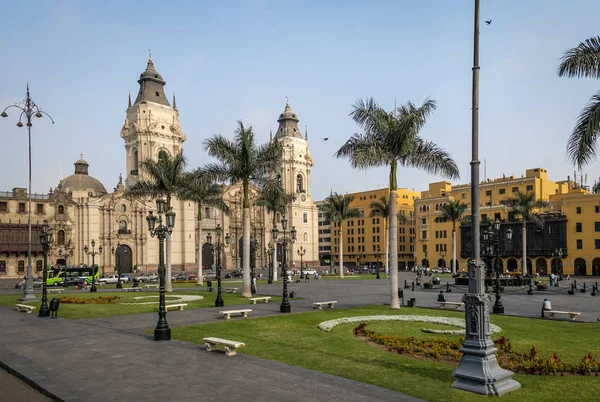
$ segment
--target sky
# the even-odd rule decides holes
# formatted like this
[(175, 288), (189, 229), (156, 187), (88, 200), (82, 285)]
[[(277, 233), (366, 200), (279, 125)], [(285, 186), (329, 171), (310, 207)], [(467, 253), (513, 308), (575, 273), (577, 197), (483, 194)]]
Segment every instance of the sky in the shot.
[[(371, 96), (386, 110), (410, 101), (419, 104), (428, 98), (436, 100), (438, 107), (420, 133), (450, 153), (458, 165), (461, 177), (453, 183), (470, 183), (471, 139), (471, 106), (473, 47), (473, 0), (383, 1), (337, 0), (284, 2), (263, 0), (199, 1), (55, 1), (49, 2), (4, 2), (0, 19), (0, 36), (3, 40), (0, 62), (0, 108), (24, 99), (27, 82), (34, 102), (56, 120), (53, 126), (48, 118), (36, 119), (32, 128), (32, 192), (44, 193), (74, 171), (73, 163), (82, 155), (90, 163), (90, 173), (112, 191), (125, 169), (125, 147), (119, 133), (125, 118), (128, 92), (138, 92), (137, 79), (146, 66), (149, 48), (157, 70), (165, 78), (168, 97), (175, 91), (182, 129), (188, 138), (183, 147), (191, 170), (210, 161), (202, 143), (216, 133), (232, 137), (238, 119), (253, 127), (259, 142), (266, 142), (288, 98), (303, 130), (306, 126), (314, 166), (312, 170), (312, 200), (321, 200), (332, 191), (344, 194), (388, 186), (388, 172), (385, 168), (353, 170), (348, 161), (333, 156), (349, 137), (360, 130), (349, 116), (354, 101)], [(556, 70), (564, 51), (597, 34), (600, 3), (596, 0), (481, 0), (480, 79), (480, 141), (481, 177), (522, 176), (528, 168), (545, 167), (551, 180), (564, 180), (576, 170), (565, 156), (566, 143), (581, 109), (600, 86), (598, 80), (558, 78)], [(6, 119), (0, 119), (0, 137), (4, 148), (0, 160), (0, 192), (28, 186), (27, 129), (15, 127), (19, 118), (13, 110)], [(411, 168), (400, 168), (397, 186), (422, 191), (427, 189), (428, 183), (446, 179)], [(584, 168), (590, 186), (599, 177), (597, 160)]]

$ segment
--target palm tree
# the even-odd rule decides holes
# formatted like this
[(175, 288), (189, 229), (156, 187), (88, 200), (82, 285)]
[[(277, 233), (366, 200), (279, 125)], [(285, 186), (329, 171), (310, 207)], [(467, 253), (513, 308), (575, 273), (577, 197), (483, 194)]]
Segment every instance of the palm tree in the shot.
[(390, 198), (389, 203), (389, 230), (391, 281), (391, 296), (390, 307), (396, 309), (400, 307), (397, 291), (398, 287), (397, 202), (397, 172), (398, 166), (416, 167), (435, 174), (441, 174), (450, 178), (456, 178), (459, 174), (458, 167), (449, 154), (433, 143), (425, 140), (419, 136), (419, 132), (426, 122), (427, 117), (436, 109), (436, 102), (428, 99), (419, 108), (410, 102), (389, 112), (380, 107), (372, 98), (355, 102), (351, 116), (364, 132), (353, 135), (336, 153), (336, 157), (348, 157), (352, 166), (358, 168), (390, 166), (389, 181)]
[(520, 192), (516, 192), (513, 197), (506, 200), (505, 205), (511, 209), (515, 215), (521, 216), (522, 222), (523, 255), (522, 270), (523, 275), (527, 275), (527, 264), (526, 241), (526, 225), (528, 221), (532, 221), (536, 223), (538, 227), (543, 227), (543, 221), (539, 215), (533, 211), (540, 210), (549, 207), (550, 203), (544, 200), (535, 198), (535, 193), (531, 192), (524, 193)]
[[(255, 205), (262, 206), (273, 215), (272, 220), (273, 227), (277, 225), (277, 214), (284, 216), (286, 215), (289, 204), (296, 199), (295, 194), (287, 194), (281, 186), (275, 182), (269, 182), (261, 188), (258, 196), (255, 201)], [(277, 251), (275, 247), (272, 260), (273, 280), (277, 282)]]
[(319, 206), (319, 210), (324, 213), (324, 218), (333, 222), (338, 222), (339, 226), (338, 228), (339, 248), (339, 262), (340, 266), (339, 271), (339, 277), (344, 278), (343, 267), (343, 243), (342, 238), (343, 222), (348, 219), (363, 216), (362, 211), (357, 208), (350, 207), (351, 202), (354, 200), (354, 196), (350, 195), (340, 195), (336, 193), (333, 193), (323, 201), (325, 202)]
[(223, 191), (222, 186), (216, 183), (205, 173), (200, 168), (196, 170), (185, 174), (183, 179), (187, 186), (181, 191), (180, 196), (181, 199), (195, 202), (197, 204), (198, 212), (197, 216), (198, 224), (197, 240), (198, 254), (198, 264), (197, 285), (203, 284), (202, 236), (203, 207), (212, 207), (217, 208), (228, 214), (230, 211), (228, 206), (223, 200), (222, 195)]
[(441, 214), (441, 219), (445, 221), (452, 221), (452, 254), (453, 255), (451, 272), (453, 276), (456, 272), (456, 224), (461, 218), (467, 208), (467, 204), (463, 203), (458, 200), (452, 200), (447, 203), (442, 204), (440, 208)]
[[(147, 172), (148, 179), (143, 179), (134, 184), (126, 189), (125, 195), (135, 198), (142, 198), (149, 197), (154, 199), (161, 197), (166, 198), (167, 209), (172, 208), (171, 201), (173, 196), (178, 196), (185, 186), (183, 179), (183, 172), (186, 165), (186, 158), (180, 153), (172, 157), (164, 151), (160, 151), (157, 160), (147, 159), (140, 163), (140, 167)], [(165, 278), (166, 282), (165, 286), (167, 291), (172, 292), (171, 275), (171, 236), (167, 233), (166, 240), (166, 267)]]
[[(386, 243), (385, 247), (386, 251), (385, 272), (387, 278), (389, 275), (389, 237), (388, 224), (387, 220), (389, 216), (389, 204), (388, 200), (386, 196), (382, 196), (376, 201), (371, 202), (370, 207), (370, 217), (382, 217), (384, 221), (384, 229), (386, 232)], [(402, 215), (398, 215), (399, 218)]]
[(277, 141), (272, 141), (266, 144), (258, 146), (255, 141), (255, 137), (252, 127), (245, 128), (242, 121), (238, 121), (238, 127), (234, 133), (234, 139), (230, 140), (220, 135), (215, 135), (204, 142), (204, 146), (210, 156), (215, 157), (220, 162), (208, 164), (204, 169), (207, 174), (219, 181), (235, 184), (241, 181), (243, 190), (242, 215), (243, 247), (243, 286), (242, 297), (251, 297), (250, 274), (250, 209), (249, 188), (251, 184), (261, 187), (272, 178), (275, 172), (281, 169), (282, 153), (283, 155), (281, 144)]
[[(579, 168), (595, 159), (597, 151), (597, 139), (600, 132), (600, 92), (596, 92), (592, 97), (587, 105), (583, 108), (578, 117), (576, 125), (568, 141), (567, 148), (567, 155), (573, 164)], [(600, 78), (600, 35), (586, 40), (574, 48), (567, 50), (563, 56), (557, 72), (558, 76), (578, 77)]]

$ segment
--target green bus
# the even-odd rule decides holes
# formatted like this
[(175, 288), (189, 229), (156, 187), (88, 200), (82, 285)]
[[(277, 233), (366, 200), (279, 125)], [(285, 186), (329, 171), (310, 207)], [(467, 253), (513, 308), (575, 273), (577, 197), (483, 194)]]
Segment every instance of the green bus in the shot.
[(97, 264), (93, 267), (53, 267), (48, 270), (47, 286), (59, 286), (63, 285), (63, 278), (76, 278), (85, 279), (91, 285), (93, 275), (96, 281), (100, 278), (99, 271)]

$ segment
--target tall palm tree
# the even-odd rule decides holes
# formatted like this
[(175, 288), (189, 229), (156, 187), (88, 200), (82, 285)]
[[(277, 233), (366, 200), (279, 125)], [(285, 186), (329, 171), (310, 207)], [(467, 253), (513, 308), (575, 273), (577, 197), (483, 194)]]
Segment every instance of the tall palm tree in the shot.
[[(125, 195), (135, 198), (144, 198), (149, 197), (153, 199), (161, 197), (166, 198), (167, 209), (172, 207), (171, 202), (173, 197), (179, 195), (186, 184), (183, 180), (184, 169), (187, 162), (182, 152), (172, 157), (164, 151), (161, 151), (156, 161), (149, 158), (140, 163), (140, 167), (147, 172), (148, 179), (143, 179), (139, 181), (126, 189)], [(171, 275), (171, 236), (167, 233), (166, 240), (166, 267), (165, 278), (166, 282), (165, 286), (167, 291), (172, 292)]]
[(522, 221), (523, 256), (522, 267), (522, 271), (523, 275), (527, 275), (527, 264), (526, 241), (526, 225), (528, 221), (532, 221), (536, 223), (538, 227), (543, 227), (543, 221), (539, 215), (535, 212), (551, 206), (549, 202), (541, 199), (536, 199), (534, 192), (528, 192), (524, 193), (519, 191), (513, 197), (506, 200), (505, 205), (511, 209), (515, 215), (520, 216)]
[(203, 207), (214, 207), (228, 214), (230, 211), (228, 206), (222, 199), (223, 191), (222, 186), (216, 183), (205, 173), (201, 169), (197, 169), (184, 175), (183, 179), (186, 184), (186, 188), (182, 189), (180, 194), (180, 198), (186, 200), (191, 201), (197, 204), (198, 211), (197, 216), (198, 223), (197, 240), (198, 254), (197, 258), (198, 264), (197, 285), (203, 285), (203, 272), (202, 249), (203, 242), (202, 233)]
[[(255, 205), (259, 206), (263, 206), (266, 210), (272, 214), (272, 223), (275, 227), (277, 223), (277, 213), (284, 217), (287, 213), (287, 209), (291, 202), (295, 200), (296, 198), (295, 194), (287, 194), (282, 187), (275, 182), (272, 181), (267, 183), (260, 189), (260, 193), (255, 201)], [(272, 263), (273, 275), (273, 280), (277, 282), (277, 256), (276, 243), (275, 245), (275, 249), (273, 253)]]
[[(578, 117), (576, 125), (568, 141), (567, 148), (567, 155), (573, 164), (579, 168), (595, 159), (597, 152), (597, 140), (600, 133), (600, 92), (596, 92), (591, 98), (589, 103), (583, 108)], [(577, 77), (600, 78), (600, 35), (586, 40), (574, 48), (567, 50), (563, 56), (557, 72), (558, 76)]]
[(241, 121), (237, 121), (238, 126), (234, 133), (234, 139), (230, 140), (218, 134), (206, 140), (204, 146), (210, 156), (214, 157), (220, 162), (207, 164), (204, 171), (217, 180), (234, 184), (241, 182), (243, 190), (242, 213), (243, 248), (243, 287), (242, 296), (251, 298), (250, 271), (250, 207), (249, 188), (251, 184), (261, 187), (272, 178), (275, 173), (281, 169), (282, 155), (283, 154), (281, 144), (276, 140), (263, 145), (257, 145), (252, 127), (245, 127)]
[(448, 202), (443, 204), (442, 204), (440, 208), (441, 214), (441, 219), (445, 221), (452, 221), (452, 257), (453, 255), (452, 263), (451, 272), (453, 276), (456, 272), (456, 224), (461, 218), (467, 208), (467, 204), (463, 203), (458, 200), (452, 200)]
[(355, 134), (335, 153), (338, 158), (347, 157), (353, 167), (362, 168), (385, 166), (390, 167), (389, 184), (390, 191), (388, 227), (390, 248), (391, 286), (390, 308), (396, 309), (400, 307), (397, 291), (398, 287), (397, 202), (397, 166), (417, 167), (431, 173), (443, 175), (453, 179), (459, 176), (458, 167), (449, 154), (433, 143), (425, 140), (419, 136), (419, 132), (426, 122), (427, 117), (436, 109), (436, 102), (428, 99), (419, 108), (410, 102), (389, 112), (380, 107), (372, 98), (356, 101), (350, 115), (365, 132)]
[(344, 278), (343, 267), (343, 238), (342, 234), (343, 226), (343, 222), (348, 219), (363, 216), (362, 212), (359, 208), (350, 207), (351, 202), (354, 200), (354, 196), (350, 195), (341, 195), (334, 193), (327, 197), (319, 207), (319, 210), (324, 213), (325, 220), (326, 219), (339, 224), (338, 230), (339, 248), (339, 277)]
[[(386, 240), (385, 251), (386, 249), (385, 272), (387, 278), (389, 275), (389, 239), (388, 222), (387, 220), (389, 216), (389, 204), (388, 200), (386, 196), (380, 196), (379, 200), (371, 202), (370, 207), (370, 217), (382, 217), (384, 221), (384, 226), (386, 234)], [(399, 217), (402, 215), (398, 215)]]

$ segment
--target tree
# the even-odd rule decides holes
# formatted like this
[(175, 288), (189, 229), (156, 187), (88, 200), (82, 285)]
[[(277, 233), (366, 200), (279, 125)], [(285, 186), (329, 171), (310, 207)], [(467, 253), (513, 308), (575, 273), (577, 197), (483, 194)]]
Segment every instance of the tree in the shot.
[(389, 202), (389, 232), (391, 277), (391, 296), (390, 307), (396, 309), (400, 307), (397, 291), (398, 287), (397, 202), (397, 166), (415, 167), (431, 173), (444, 175), (450, 178), (459, 177), (458, 167), (449, 154), (433, 143), (425, 140), (419, 136), (419, 132), (426, 122), (427, 117), (436, 109), (436, 102), (428, 99), (419, 108), (410, 102), (389, 112), (380, 107), (372, 98), (358, 100), (353, 106), (353, 110), (350, 114), (355, 122), (363, 129), (363, 133), (354, 134), (336, 153), (337, 158), (347, 157), (354, 168), (363, 168), (385, 166), (390, 167), (389, 182), (390, 197)]
[[(589, 163), (596, 158), (597, 150), (597, 141), (600, 130), (600, 92), (596, 92), (591, 98), (588, 104), (583, 108), (578, 117), (577, 122), (568, 141), (567, 148), (567, 155), (573, 164), (580, 168), (584, 165)], [(567, 50), (563, 56), (557, 72), (558, 76), (579, 77), (600, 78), (600, 35), (586, 40), (574, 48)]]
[[(389, 204), (388, 200), (386, 196), (382, 196), (376, 201), (371, 202), (370, 207), (370, 217), (382, 217), (384, 221), (384, 226), (386, 233), (386, 255), (385, 268), (386, 278), (389, 274), (389, 239), (388, 222), (387, 220), (389, 216)], [(402, 215), (398, 215), (399, 218)]]
[(323, 204), (319, 205), (319, 210), (324, 213), (325, 220), (326, 219), (339, 224), (338, 230), (339, 246), (339, 277), (344, 278), (343, 267), (343, 238), (342, 234), (343, 226), (343, 222), (348, 219), (363, 216), (362, 211), (357, 208), (350, 207), (351, 202), (354, 200), (354, 196), (348, 195), (340, 195), (335, 192), (324, 200)]
[(452, 221), (452, 267), (451, 269), (453, 276), (456, 272), (456, 224), (461, 218), (467, 208), (467, 204), (462, 203), (458, 200), (453, 200), (446, 203), (442, 204), (440, 208), (441, 214), (441, 219), (447, 221)]
[[(295, 200), (296, 198), (295, 194), (287, 194), (282, 187), (277, 182), (269, 181), (260, 189), (260, 193), (255, 201), (255, 205), (262, 206), (273, 215), (272, 220), (273, 227), (277, 225), (277, 213), (284, 217), (287, 213), (287, 209), (291, 202)], [(273, 276), (273, 280), (277, 282), (277, 253), (276, 244), (274, 244), (275, 249), (274, 249), (272, 261)]]
[(238, 121), (238, 128), (234, 131), (234, 140), (230, 140), (220, 135), (215, 135), (204, 142), (204, 146), (210, 156), (214, 157), (220, 162), (207, 164), (204, 171), (216, 180), (233, 184), (241, 182), (243, 190), (242, 215), (243, 247), (243, 287), (242, 296), (251, 298), (250, 275), (250, 209), (249, 188), (251, 184), (261, 187), (272, 178), (275, 172), (281, 169), (282, 153), (281, 144), (277, 141), (272, 141), (266, 144), (258, 146), (255, 141), (255, 137), (252, 127), (245, 128), (242, 121)]
[[(161, 197), (166, 198), (167, 209), (171, 208), (172, 197), (179, 195), (186, 184), (183, 180), (183, 174), (186, 164), (186, 160), (182, 152), (172, 157), (166, 151), (160, 151), (156, 161), (149, 158), (141, 162), (140, 166), (147, 174), (148, 179), (143, 179), (134, 184), (126, 189), (125, 195), (135, 198), (144, 198), (149, 197), (153, 199)], [(171, 275), (171, 236), (167, 233), (166, 240), (166, 267), (165, 278), (167, 291), (172, 292)]]
[(228, 205), (223, 201), (222, 194), (222, 187), (216, 183), (205, 173), (201, 169), (197, 169), (184, 175), (183, 179), (186, 184), (186, 188), (182, 189), (180, 196), (181, 199), (191, 201), (197, 204), (198, 211), (197, 215), (198, 225), (197, 237), (198, 257), (197, 255), (198, 264), (197, 285), (203, 285), (203, 272), (202, 249), (203, 242), (202, 233), (203, 207), (214, 207), (228, 214), (230, 211)]
[(522, 223), (523, 254), (522, 269), (523, 275), (527, 275), (527, 264), (526, 241), (526, 225), (528, 221), (532, 221), (536, 223), (538, 227), (543, 227), (543, 221), (540, 216), (533, 211), (543, 209), (549, 207), (550, 203), (547, 201), (535, 198), (535, 193), (531, 192), (524, 193), (519, 191), (513, 197), (506, 200), (505, 205), (512, 210), (514, 214), (521, 217)]

